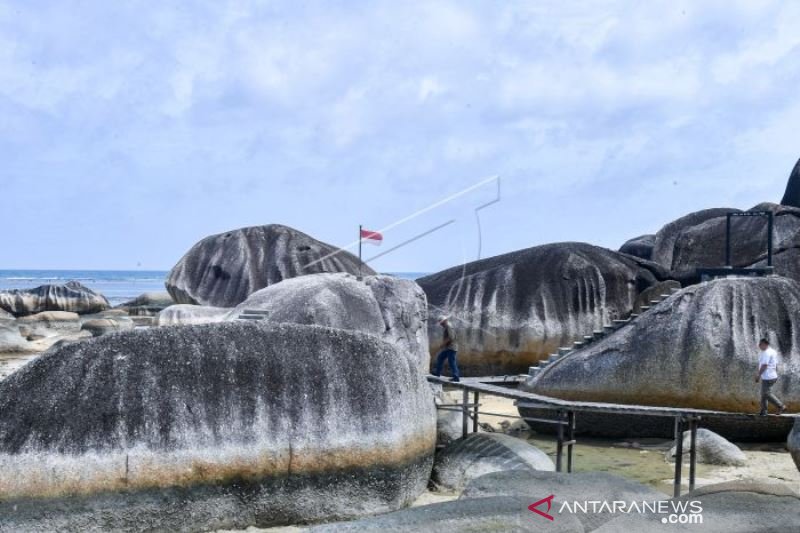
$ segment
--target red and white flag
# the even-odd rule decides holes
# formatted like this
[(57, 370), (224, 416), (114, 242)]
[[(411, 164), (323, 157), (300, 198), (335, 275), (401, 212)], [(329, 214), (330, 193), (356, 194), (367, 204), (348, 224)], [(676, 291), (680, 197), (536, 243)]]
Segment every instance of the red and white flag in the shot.
[(383, 237), (381, 233), (373, 231), (362, 229), (360, 231), (360, 237), (363, 242), (367, 242), (375, 245), (379, 245), (382, 243)]

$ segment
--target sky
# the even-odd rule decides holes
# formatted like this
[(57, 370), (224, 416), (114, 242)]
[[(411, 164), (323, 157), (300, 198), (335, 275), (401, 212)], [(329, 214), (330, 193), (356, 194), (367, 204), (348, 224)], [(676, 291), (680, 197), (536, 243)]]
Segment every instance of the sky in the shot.
[[(197, 241), (208, 235), (250, 225), (284, 223), (339, 247), (354, 243), (359, 223), (373, 230), (388, 228), (382, 249), (370, 249), (366, 257), (413, 240), (371, 263), (377, 270), (431, 272), (466, 261), (550, 242), (581, 241), (616, 249), (629, 238), (652, 232), (683, 214), (709, 207), (750, 207), (763, 201), (779, 202), (800, 147), (800, 2), (719, 1), (665, 2), (397, 1), (260, 2), (215, 0), (193, 2), (0, 0), (0, 261), (0, 268), (169, 269)], [(495, 176), (499, 176), (499, 200), (475, 213), (476, 208), (498, 198)]]

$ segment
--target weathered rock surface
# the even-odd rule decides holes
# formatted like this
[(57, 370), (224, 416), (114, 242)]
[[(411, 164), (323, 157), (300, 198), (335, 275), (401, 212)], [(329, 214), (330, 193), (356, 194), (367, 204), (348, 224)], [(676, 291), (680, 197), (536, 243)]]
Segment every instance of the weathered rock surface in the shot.
[(437, 444), (448, 444), (462, 437), (463, 435), (463, 422), (461, 412), (448, 409), (441, 409), (437, 406), (444, 405), (453, 405), (461, 402), (460, 394), (456, 392), (444, 392), (441, 386), (435, 386), (434, 397), (437, 408)]
[(724, 219), (727, 213), (732, 212), (740, 212), (740, 209), (726, 208), (712, 208), (688, 214), (665, 225), (662, 229), (658, 231), (655, 237), (655, 242), (652, 253), (652, 260), (669, 270), (676, 270), (674, 263), (674, 252), (676, 242), (686, 230), (694, 227), (708, 220), (722, 217)]
[(226, 320), (232, 309), (188, 304), (176, 304), (166, 308), (157, 314), (155, 325), (160, 326), (189, 325), (197, 325), (201, 324), (221, 322)]
[(0, 320), (12, 320), (16, 317), (3, 309), (0, 309)]
[[(701, 487), (689, 494), (669, 501), (670, 504), (684, 505), (688, 502), (699, 501), (702, 508), (701, 523), (681, 526), (662, 522), (670, 514), (638, 514), (634, 513), (623, 515), (607, 523), (595, 531), (599, 533), (666, 532), (698, 530), (719, 533), (771, 533), (787, 531), (796, 531), (800, 520), (800, 496), (783, 484), (754, 481), (735, 481)], [(688, 513), (675, 513), (692, 515), (690, 505)]]
[(787, 438), (787, 447), (798, 470), (800, 470), (800, 418), (796, 418), (791, 431)]
[(39, 313), (45, 311), (66, 311), (82, 314), (99, 312), (109, 308), (109, 303), (104, 296), (75, 281), (70, 281), (63, 285), (44, 285), (31, 289), (12, 289), (0, 291), (0, 308), (18, 317)]
[[(745, 465), (747, 461), (747, 457), (742, 450), (735, 445), (724, 438), (704, 428), (698, 428), (696, 438), (696, 458), (697, 462), (707, 464), (741, 466)], [(683, 451), (685, 455), (689, 454), (691, 436), (689, 431), (685, 431), (683, 438)], [(667, 460), (674, 462), (676, 453), (676, 448), (674, 445), (667, 454)]]
[(656, 501), (668, 499), (665, 494), (645, 485), (631, 481), (619, 476), (602, 472), (559, 473), (555, 472), (514, 470), (487, 474), (473, 479), (464, 489), (460, 499), (468, 499), (508, 496), (514, 497), (527, 498), (533, 503), (537, 499), (552, 494), (558, 495), (550, 512), (557, 522), (571, 516), (578, 519), (586, 531), (591, 531), (617, 516), (607, 512), (582, 512), (573, 505), (563, 513), (559, 512), (563, 503), (594, 501), (601, 499), (607, 501)]
[(800, 208), (800, 159), (799, 159), (790, 175), (785, 193), (781, 202), (782, 205), (790, 206)]
[(629, 240), (623, 244), (619, 251), (631, 255), (647, 260), (651, 260), (655, 244), (656, 236), (651, 234), (643, 235)]
[(461, 490), (473, 479), (488, 473), (509, 470), (521, 470), (528, 471), (539, 470), (552, 471), (556, 469), (552, 461), (545, 453), (521, 439), (498, 433), (473, 433), (467, 437), (454, 441), (437, 454), (433, 470), (432, 480), (441, 490)]
[(49, 337), (57, 335), (73, 335), (78, 333), (81, 329), (80, 315), (72, 312), (58, 311), (47, 311), (19, 318), (17, 322), (21, 335), (27, 338), (34, 338)]
[(578, 519), (567, 514), (543, 528), (544, 518), (539, 521), (532, 518), (532, 513), (527, 508), (532, 502), (530, 497), (513, 497), (505, 496), (457, 500), (443, 503), (422, 506), (346, 523), (328, 524), (311, 528), (309, 532), (318, 533), (357, 532), (362, 533), (385, 533), (389, 532), (410, 533), (455, 532), (513, 532), (517, 533), (546, 531), (557, 533), (583, 533), (584, 529)]
[[(526, 373), (528, 368), (558, 349), (630, 312), (639, 293), (655, 283), (665, 272), (656, 265), (634, 257), (582, 243), (560, 243), (540, 246), (481, 260), (418, 279), (428, 298), (430, 316), (448, 314), (458, 340), (459, 349), (458, 360), (463, 375), (494, 375)], [(441, 343), (441, 328), (431, 318), (428, 332), (433, 356)]]
[[(672, 268), (677, 271), (693, 270), (699, 267), (720, 267), (725, 265), (725, 252), (727, 217), (721, 216), (687, 228), (674, 241)], [(765, 217), (736, 217), (731, 221), (731, 261), (734, 267), (742, 267), (749, 266), (767, 257), (767, 234), (768, 222)], [(800, 209), (763, 202), (749, 211), (772, 211), (774, 218), (773, 241), (774, 250), (783, 250), (800, 246)]]
[(633, 309), (634, 313), (640, 313), (643, 306), (652, 306), (651, 302), (655, 300), (661, 300), (664, 295), (671, 295), (674, 290), (678, 290), (682, 287), (679, 282), (672, 280), (659, 282), (640, 293), (637, 297)]
[(49, 352), (0, 383), (0, 530), (157, 530), (194, 531), (352, 518), (397, 509), (412, 502), (425, 488), (430, 473), (435, 437), (435, 412), (428, 385), (411, 358), (372, 335), (315, 326), (231, 322), (219, 324), (129, 331), (102, 337)]
[(15, 320), (0, 319), (0, 353), (18, 353), (33, 352), (37, 351), (21, 334), (18, 326)]
[(131, 316), (156, 316), (159, 312), (175, 303), (167, 292), (151, 292), (144, 293), (133, 299), (118, 306), (116, 309), (124, 310)]
[[(234, 307), (258, 290), (286, 279), (308, 274), (324, 272), (346, 272), (354, 274), (359, 273), (359, 260), (354, 255), (317, 240), (297, 230), (281, 225), (274, 224), (239, 229), (205, 238), (193, 246), (171, 271), (166, 282), (166, 288), (176, 303), (187, 304), (197, 304), (219, 307)], [(373, 270), (364, 265), (361, 270), (364, 275), (375, 274)]]
[(343, 273), (307, 275), (286, 280), (256, 292), (229, 313), (228, 319), (234, 319), (249, 310), (259, 311), (267, 322), (313, 324), (373, 334), (395, 345), (405, 354), (413, 354), (422, 372), (427, 372), (429, 365), (428, 343), (426, 326), (427, 314), (425, 294), (414, 281), (383, 275), (366, 276), (360, 281), (353, 275)]
[(82, 323), (81, 329), (89, 332), (95, 337), (119, 331), (129, 330), (134, 328), (134, 322), (130, 318), (124, 317), (110, 317), (108, 318), (98, 318), (87, 320)]
[[(758, 413), (759, 386), (753, 382), (757, 361), (757, 341), (763, 336), (769, 337), (782, 357), (782, 377), (773, 391), (787, 403), (790, 412), (800, 409), (800, 283), (776, 276), (764, 278), (722, 279), (686, 288), (672, 296), (614, 334), (549, 366), (522, 385), (522, 389), (566, 399), (632, 404), (699, 408), (742, 413)], [(730, 439), (761, 439), (784, 440), (791, 420), (772, 417), (754, 417), (749, 421), (714, 422), (713, 417), (704, 417), (702, 425)], [(617, 421), (632, 437), (635, 433), (635, 423)], [(671, 422), (666, 420), (666, 432), (650, 432), (649, 436), (670, 435)], [(581, 415), (581, 427), (588, 430), (590, 417)]]

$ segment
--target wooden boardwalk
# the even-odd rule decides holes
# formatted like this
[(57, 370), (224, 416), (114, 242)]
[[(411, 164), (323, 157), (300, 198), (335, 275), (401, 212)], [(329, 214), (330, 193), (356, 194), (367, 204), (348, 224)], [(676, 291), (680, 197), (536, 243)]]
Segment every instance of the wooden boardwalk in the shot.
[[(481, 393), (515, 400), (517, 407), (552, 411), (555, 418), (547, 419), (518, 416), (524, 420), (557, 425), (556, 471), (562, 472), (563, 454), (565, 446), (567, 450), (566, 471), (572, 472), (573, 447), (576, 443), (574, 432), (576, 415), (580, 413), (604, 413), (608, 414), (660, 416), (674, 418), (675, 424), (676, 460), (675, 465), (674, 496), (679, 496), (681, 491), (682, 461), (678, 459), (683, 456), (683, 433), (687, 426), (690, 432), (689, 462), (689, 491), (694, 490), (696, 466), (696, 433), (699, 421), (704, 417), (709, 417), (746, 420), (762, 416), (754, 413), (740, 413), (680, 407), (651, 406), (565, 400), (519, 390), (518, 386), (528, 376), (493, 376), (470, 378), (462, 378), (460, 382), (452, 382), (448, 379), (430, 375), (426, 378), (432, 383), (463, 390), (463, 404), (439, 407), (462, 411), (462, 435), (467, 437), (471, 418), (473, 432), (477, 431), (479, 414), (493, 415), (479, 412), (479, 398)], [(800, 414), (784, 414), (775, 416), (797, 418)], [(470, 403), (470, 392), (474, 400)]]

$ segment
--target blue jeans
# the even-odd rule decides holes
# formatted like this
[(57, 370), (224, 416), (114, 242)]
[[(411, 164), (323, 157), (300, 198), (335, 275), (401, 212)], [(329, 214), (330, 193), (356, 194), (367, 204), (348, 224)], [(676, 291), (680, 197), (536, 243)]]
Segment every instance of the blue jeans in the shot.
[(444, 362), (446, 358), (452, 372), (454, 378), (461, 378), (456, 360), (457, 352), (451, 349), (444, 349), (437, 356), (435, 371), (434, 375), (440, 376), (443, 369)]

